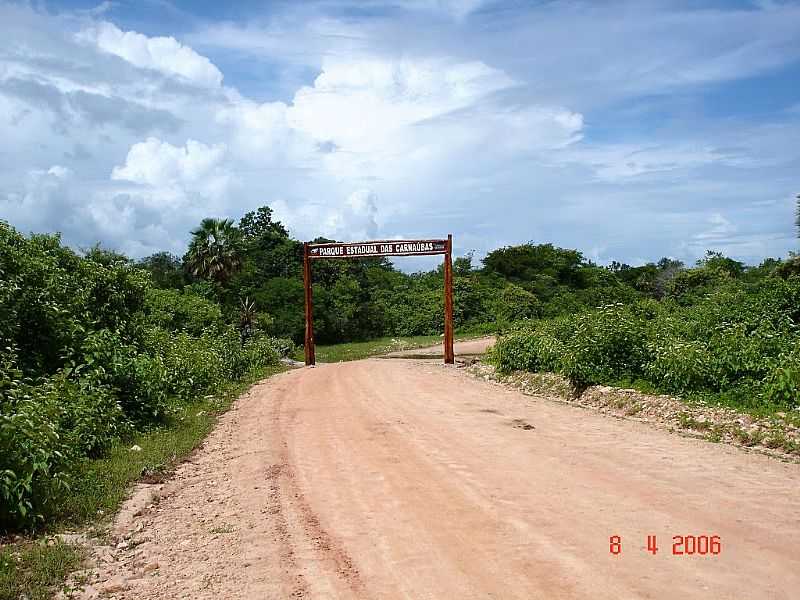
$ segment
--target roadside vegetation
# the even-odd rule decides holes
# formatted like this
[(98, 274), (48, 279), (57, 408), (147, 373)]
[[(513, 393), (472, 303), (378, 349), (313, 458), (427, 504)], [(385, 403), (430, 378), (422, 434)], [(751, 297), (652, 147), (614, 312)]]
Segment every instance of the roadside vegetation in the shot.
[(768, 261), (753, 269), (718, 254), (711, 253), (694, 268), (676, 270), (663, 284), (660, 293), (626, 303), (607, 303), (593, 309), (527, 323), (503, 336), (492, 351), (492, 359), (502, 373), (517, 370), (558, 373), (568, 378), (577, 389), (593, 384), (632, 386), (644, 391), (677, 394), (686, 399), (725, 405), (759, 414), (797, 409), (800, 404), (800, 262), (795, 255), (784, 262)]
[(280, 356), (293, 350), (291, 341), (272, 338), (251, 323), (256, 315), (227, 318), (215, 296), (214, 283), (199, 281), (180, 290), (156, 288), (150, 273), (117, 254), (95, 248), (81, 255), (63, 246), (57, 236), (41, 235), (26, 237), (0, 222), (0, 581), (4, 581), (0, 598), (45, 596), (51, 579), (74, 564), (80, 551), (70, 552), (50, 536), (66, 528), (83, 525), (114, 511), (131, 481), (143, 476), (157, 477), (198, 444), (213, 423), (214, 415), (242, 385), (278, 369)]

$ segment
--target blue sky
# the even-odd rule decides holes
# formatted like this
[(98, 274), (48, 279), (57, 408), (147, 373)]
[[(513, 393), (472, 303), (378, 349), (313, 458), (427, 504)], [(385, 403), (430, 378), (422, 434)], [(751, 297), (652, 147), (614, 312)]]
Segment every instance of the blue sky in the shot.
[(454, 234), (456, 251), (482, 254), (496, 246), (533, 241), (577, 248), (601, 264), (615, 260), (636, 264), (669, 256), (691, 263), (710, 248), (752, 263), (799, 248), (793, 225), (794, 197), (800, 189), (800, 1), (654, 1), (336, 0), (237, 3), (155, 0), (97, 2), (0, 2), (0, 203), (0, 216), (24, 231), (61, 231), (67, 243), (83, 248), (97, 242), (140, 257), (162, 249), (182, 254), (191, 228), (204, 216), (239, 218), (244, 212), (269, 203), (298, 239), (326, 236), (345, 240)]

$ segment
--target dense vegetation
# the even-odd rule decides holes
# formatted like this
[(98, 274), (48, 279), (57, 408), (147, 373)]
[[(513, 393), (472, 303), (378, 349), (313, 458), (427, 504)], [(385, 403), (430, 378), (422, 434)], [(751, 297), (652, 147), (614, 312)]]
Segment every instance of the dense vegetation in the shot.
[(175, 289), (157, 289), (149, 272), (110, 252), (94, 249), (82, 256), (63, 246), (57, 236), (41, 235), (26, 237), (0, 222), (0, 531), (43, 523), (74, 483), (74, 474), (86, 460), (104, 455), (114, 443), (166, 422), (180, 406), (260, 368), (277, 363), (280, 351), (289, 351), (289, 342), (272, 339), (254, 330), (244, 340), (239, 327), (226, 320), (212, 293), (201, 285)]
[[(166, 290), (181, 291), (187, 286), (220, 302), (225, 318), (234, 321), (241, 312), (243, 299), (258, 307), (260, 327), (272, 335), (302, 342), (304, 333), (302, 266), (302, 243), (291, 238), (282, 224), (274, 220), (268, 206), (245, 215), (238, 223), (206, 219), (194, 233), (187, 256), (181, 258), (160, 252), (136, 264), (151, 273), (154, 284)], [(612, 301), (633, 301), (640, 293), (609, 270), (586, 261), (579, 251), (559, 249), (549, 244), (526, 245), (495, 250), (484, 259), (484, 268), (477, 268), (469, 255), (454, 260), (455, 326), (462, 330), (500, 330), (519, 320), (560, 314)], [(438, 335), (443, 331), (443, 280), (441, 268), (427, 272), (407, 274), (396, 269), (387, 259), (316, 261), (313, 271), (316, 340), (322, 344), (366, 340), (378, 337)], [(333, 241), (318, 237), (317, 242)]]
[(800, 406), (800, 258), (794, 255), (784, 262), (770, 260), (755, 269), (711, 252), (695, 269), (664, 267), (617, 268), (617, 274), (631, 281), (631, 271), (641, 272), (632, 284), (649, 296), (627, 304), (613, 303), (555, 318), (534, 321), (504, 336), (496, 346), (492, 357), (501, 370), (553, 371), (567, 376), (578, 388), (593, 383), (623, 383), (754, 410), (783, 410)]

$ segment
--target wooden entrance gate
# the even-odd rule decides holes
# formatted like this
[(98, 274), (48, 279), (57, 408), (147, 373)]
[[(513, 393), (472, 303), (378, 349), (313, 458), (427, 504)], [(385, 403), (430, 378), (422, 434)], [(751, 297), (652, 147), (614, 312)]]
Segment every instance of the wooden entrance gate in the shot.
[(351, 259), (396, 256), (444, 255), (444, 288), (445, 298), (444, 351), (444, 363), (454, 364), (453, 333), (452, 253), (452, 235), (448, 235), (447, 239), (427, 240), (396, 240), (347, 243), (326, 243), (320, 244), (304, 243), (304, 258), (305, 316), (305, 365), (315, 365), (315, 346), (313, 328), (313, 305), (311, 264), (313, 260), (334, 259)]

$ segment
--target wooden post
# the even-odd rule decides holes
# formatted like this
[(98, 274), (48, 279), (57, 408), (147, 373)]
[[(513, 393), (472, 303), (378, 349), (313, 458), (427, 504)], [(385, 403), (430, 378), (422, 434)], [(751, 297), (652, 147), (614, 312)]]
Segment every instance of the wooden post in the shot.
[(444, 360), (445, 364), (454, 364), (453, 329), (453, 292), (452, 269), (452, 234), (448, 234), (445, 257), (444, 268), (445, 308), (444, 352)]
[(309, 258), (309, 253), (308, 242), (304, 242), (304, 249), (303, 274), (304, 281), (305, 301), (305, 338), (304, 343), (305, 365), (310, 366), (315, 365), (315, 353), (313, 329), (313, 306), (312, 289), (311, 262)]

